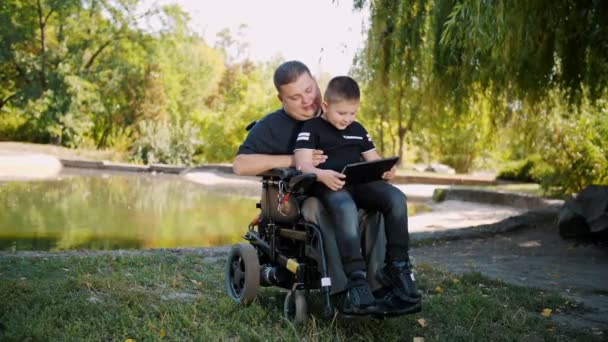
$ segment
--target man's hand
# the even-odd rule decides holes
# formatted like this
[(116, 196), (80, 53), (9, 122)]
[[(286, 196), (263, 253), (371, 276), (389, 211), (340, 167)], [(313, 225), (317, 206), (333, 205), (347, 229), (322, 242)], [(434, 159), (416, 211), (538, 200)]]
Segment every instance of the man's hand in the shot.
[(320, 170), (317, 174), (317, 180), (323, 183), (330, 189), (334, 191), (340, 190), (345, 184), (344, 178), (347, 177), (343, 174), (332, 170)]
[(382, 178), (385, 180), (390, 180), (394, 178), (396, 174), (396, 166), (393, 166), (391, 169), (391, 170), (384, 172)]
[(322, 150), (313, 150), (312, 159), (312, 165), (316, 167), (317, 166), (323, 163), (327, 160), (327, 157)]

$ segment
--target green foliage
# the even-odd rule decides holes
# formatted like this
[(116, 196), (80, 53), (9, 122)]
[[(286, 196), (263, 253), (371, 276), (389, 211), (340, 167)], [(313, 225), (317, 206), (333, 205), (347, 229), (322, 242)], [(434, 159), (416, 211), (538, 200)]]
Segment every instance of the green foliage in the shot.
[[(10, 0), (0, 4), (0, 138), (58, 144), (70, 147), (103, 148), (132, 152), (136, 160), (148, 162), (170, 162), (192, 164), (196, 154), (196, 161), (226, 161), (232, 159), (237, 146), (244, 137), (246, 124), (278, 106), (270, 81), (272, 65), (256, 64), (246, 61), (236, 62), (226, 56), (235, 44), (242, 53), (247, 44), (231, 37), (229, 31), (223, 32), (224, 45), (214, 49), (188, 27), (189, 15), (176, 5), (141, 10), (142, 4), (138, 0), (99, 1), (95, 0), (75, 1), (40, 0), (33, 3)], [(153, 33), (142, 29), (141, 20), (153, 16), (161, 24), (159, 31)]]
[(186, 122), (181, 126), (168, 124), (164, 122), (144, 121), (139, 123), (139, 135), (133, 144), (132, 159), (137, 162), (142, 162), (146, 164), (157, 163), (184, 165), (192, 165), (194, 156), (196, 149), (200, 143), (197, 137), (199, 132), (198, 128), (193, 126), (190, 122)]
[(534, 166), (534, 161), (540, 159), (540, 155), (539, 157), (532, 159), (527, 159), (518, 161), (514, 161), (509, 163), (497, 174), (496, 178), (500, 180), (516, 181), (523, 182), (539, 182), (539, 179), (535, 179), (532, 175), (531, 172)]
[(602, 101), (596, 106), (584, 101), (579, 109), (569, 112), (566, 106), (552, 106), (553, 119), (547, 128), (550, 134), (547, 135), (547, 140), (540, 149), (543, 161), (549, 166), (538, 172), (542, 174), (541, 186), (549, 192), (558, 192), (564, 194), (569, 194), (580, 191), (586, 186), (592, 184), (608, 185), (608, 105), (606, 101)]
[[(425, 162), (439, 160), (462, 172), (470, 170), (481, 159), (493, 158), (495, 163), (524, 160), (512, 170), (504, 170), (502, 176), (539, 181), (549, 192), (571, 192), (580, 190), (585, 184), (606, 182), (606, 123), (608, 72), (608, 4), (601, 1), (501, 1), (486, 3), (468, 0), (414, 1), (355, 1), (355, 9), (369, 5), (371, 15), (366, 48), (357, 56), (355, 72), (364, 85), (364, 94), (371, 94), (370, 104), (361, 106), (362, 115), (376, 131), (376, 140), (383, 151), (386, 145), (395, 152), (408, 142), (417, 145), (418, 157)], [(542, 159), (529, 160), (533, 155), (541, 155)], [(406, 131), (410, 139), (399, 140)]]

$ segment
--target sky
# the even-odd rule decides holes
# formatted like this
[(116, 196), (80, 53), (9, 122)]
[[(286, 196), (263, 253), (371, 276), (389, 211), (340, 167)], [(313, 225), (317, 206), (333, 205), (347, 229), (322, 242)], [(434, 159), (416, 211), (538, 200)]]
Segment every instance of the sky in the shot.
[(319, 76), (321, 72), (327, 72), (332, 76), (347, 75), (356, 52), (363, 47), (365, 36), (363, 28), (368, 19), (368, 10), (354, 11), (352, 0), (223, 0), (216, 1), (203, 0), (161, 0), (153, 2), (159, 4), (177, 4), (191, 16), (190, 25), (194, 32), (201, 34), (209, 45), (213, 46), (218, 38), (215, 34), (228, 27), (235, 38), (241, 24), (246, 24), (242, 38), (248, 45), (248, 57), (257, 61), (268, 61), (279, 54), (286, 60), (296, 59), (305, 63), (314, 75)]

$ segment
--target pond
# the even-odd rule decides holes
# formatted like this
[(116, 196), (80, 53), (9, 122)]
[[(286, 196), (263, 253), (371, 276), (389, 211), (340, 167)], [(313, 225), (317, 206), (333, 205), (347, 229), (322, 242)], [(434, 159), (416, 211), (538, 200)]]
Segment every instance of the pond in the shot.
[[(249, 223), (258, 213), (255, 199), (208, 191), (201, 185), (186, 180), (178, 176), (139, 174), (65, 174), (55, 180), (23, 182), (0, 182), (0, 250), (6, 251), (27, 250), (96, 250), (218, 246), (242, 242)], [(410, 206), (410, 210), (416, 210), (416, 206)]]
[(14, 250), (135, 249), (226, 245), (241, 240), (251, 219), (256, 215), (255, 199), (225, 195), (220, 193), (204, 191), (203, 187), (176, 176), (157, 176), (137, 174), (108, 174), (101, 176), (75, 176), (67, 175), (51, 181), (13, 182), (0, 183), (0, 250)]

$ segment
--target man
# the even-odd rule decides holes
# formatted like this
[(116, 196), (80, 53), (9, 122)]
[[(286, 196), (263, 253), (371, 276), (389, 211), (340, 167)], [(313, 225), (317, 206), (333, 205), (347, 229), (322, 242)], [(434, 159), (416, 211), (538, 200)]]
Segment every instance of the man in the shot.
[[(255, 175), (272, 168), (295, 167), (293, 152), (297, 136), (303, 123), (317, 116), (320, 112), (321, 97), (319, 88), (309, 70), (303, 63), (296, 61), (288, 61), (279, 66), (274, 75), (274, 82), (282, 108), (265, 116), (252, 127), (247, 137), (239, 149), (233, 163), (233, 172), (238, 175)], [(346, 289), (347, 278), (343, 272), (333, 227), (327, 214), (318, 200), (312, 197), (304, 201), (302, 210), (305, 220), (318, 224), (322, 230), (329, 274), (332, 281), (331, 290), (333, 294), (343, 293)], [(366, 257), (368, 264), (368, 274), (373, 275), (384, 263), (385, 244), (384, 231), (381, 226), (381, 215), (374, 214), (364, 220), (368, 227), (365, 231)], [(377, 308), (378, 312), (393, 314), (407, 313), (413, 307), (392, 295), (392, 291), (385, 290), (370, 276), (370, 283), (376, 297), (381, 297)], [(316, 166), (326, 161), (327, 157), (321, 150), (313, 151), (312, 163)]]

